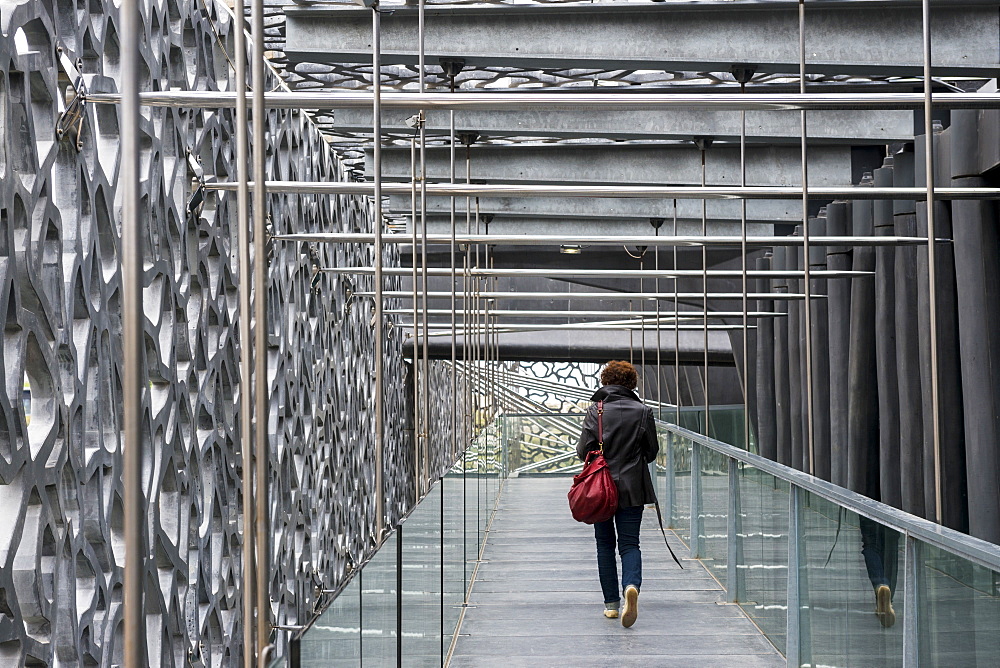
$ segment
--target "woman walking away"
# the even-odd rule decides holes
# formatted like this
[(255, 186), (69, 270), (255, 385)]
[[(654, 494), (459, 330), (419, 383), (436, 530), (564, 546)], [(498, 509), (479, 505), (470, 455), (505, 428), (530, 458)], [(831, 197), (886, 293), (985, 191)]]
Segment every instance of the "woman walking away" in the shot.
[[(620, 621), (624, 627), (631, 627), (637, 618), (639, 593), (642, 579), (642, 570), (639, 535), (644, 504), (655, 504), (655, 490), (647, 464), (655, 460), (658, 452), (658, 444), (652, 410), (644, 405), (634, 392), (638, 379), (634, 365), (624, 361), (610, 361), (602, 370), (600, 378), (602, 386), (590, 399), (595, 402), (603, 402), (603, 452), (619, 494), (619, 507), (612, 519), (594, 524), (597, 547), (598, 572), (605, 603), (605, 617), (618, 618), (620, 602), (615, 551), (616, 539), (622, 566), (621, 586), (626, 600)], [(577, 449), (578, 457), (583, 461), (589, 451), (600, 449), (598, 434), (598, 404), (594, 403), (587, 411)]]

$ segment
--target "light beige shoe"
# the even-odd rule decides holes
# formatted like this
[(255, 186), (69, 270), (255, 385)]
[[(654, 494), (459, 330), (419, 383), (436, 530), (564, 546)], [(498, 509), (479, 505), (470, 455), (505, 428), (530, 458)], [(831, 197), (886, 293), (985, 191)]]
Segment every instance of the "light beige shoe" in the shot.
[(639, 590), (633, 585), (629, 585), (625, 590), (625, 606), (621, 618), (622, 627), (629, 628), (634, 624), (637, 618), (638, 610), (638, 602)]
[(604, 617), (611, 619), (615, 619), (619, 617), (619, 609), (604, 609)]
[(886, 585), (880, 585), (876, 590), (876, 614), (881, 624), (885, 628), (890, 628), (895, 624), (896, 618), (894, 610), (891, 603), (891, 589)]

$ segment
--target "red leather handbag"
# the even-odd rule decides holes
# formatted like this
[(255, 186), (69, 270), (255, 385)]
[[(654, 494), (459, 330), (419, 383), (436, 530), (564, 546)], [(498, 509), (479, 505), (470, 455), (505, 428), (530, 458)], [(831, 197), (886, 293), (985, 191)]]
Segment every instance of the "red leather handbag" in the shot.
[(570, 509), (575, 520), (588, 524), (592, 524), (610, 519), (618, 510), (618, 492), (603, 453), (603, 401), (597, 403), (598, 413), (598, 439), (600, 450), (588, 452), (583, 470), (574, 477), (572, 486), (568, 494)]

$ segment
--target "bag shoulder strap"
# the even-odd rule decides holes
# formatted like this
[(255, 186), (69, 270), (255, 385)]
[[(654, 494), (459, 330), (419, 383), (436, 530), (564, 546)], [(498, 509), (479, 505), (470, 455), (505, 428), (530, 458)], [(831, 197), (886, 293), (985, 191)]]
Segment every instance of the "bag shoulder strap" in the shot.
[(662, 520), (662, 516), (659, 504), (657, 499), (655, 504), (659, 526), (664, 539), (664, 541), (671, 556), (677, 564), (683, 571), (684, 567), (678, 559), (667, 541), (665, 531)]
[(597, 419), (598, 425), (598, 445), (602, 453), (603, 451), (603, 419), (602, 419), (604, 403), (603, 401), (599, 401), (597, 404), (598, 415)]

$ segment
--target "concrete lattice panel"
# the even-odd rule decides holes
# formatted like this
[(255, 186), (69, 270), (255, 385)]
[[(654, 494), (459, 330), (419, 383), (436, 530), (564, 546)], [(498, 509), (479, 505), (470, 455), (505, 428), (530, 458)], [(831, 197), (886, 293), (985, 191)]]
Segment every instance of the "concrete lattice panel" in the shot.
[[(118, 185), (118, 110), (84, 103), (78, 149), (75, 124), (61, 140), (55, 128), (67, 106), (66, 90), (78, 78), (92, 91), (118, 90), (120, 24), (116, 3), (93, 0), (6, 1), (0, 7), (0, 312), (4, 324), (0, 421), (0, 665), (112, 665), (121, 663), (123, 572), (121, 414), (123, 366), (144, 362), (121, 357), (120, 203)], [(149, 556), (144, 577), (150, 666), (181, 666), (197, 654), (209, 665), (236, 665), (240, 659), (243, 574), (239, 416), (238, 262), (234, 196), (209, 194), (196, 215), (187, 214), (198, 172), (221, 181), (236, 179), (233, 110), (142, 109), (141, 203), (145, 224), (145, 364), (149, 379), (142, 426), (148, 442), (144, 481)], [(275, 245), (269, 249), (268, 378), (273, 547), (269, 566), (273, 616), (279, 624), (304, 624), (317, 607), (316, 586), (334, 587), (374, 544), (374, 368), (371, 302), (351, 297), (352, 291), (371, 290), (370, 279), (314, 274), (314, 266), (372, 264), (371, 247)], [(160, 0), (142, 3), (144, 89), (232, 90), (232, 19), (226, 8), (207, 0)], [(304, 113), (272, 110), (266, 117), (268, 179), (342, 180), (343, 168)], [(390, 522), (412, 502), (412, 456), (404, 426), (405, 387), (400, 332), (386, 324), (386, 507)], [(276, 195), (269, 202), (274, 231), (372, 231), (371, 204), (358, 198)], [(31, 384), (30, 409), (20, 401), (24, 382)]]

